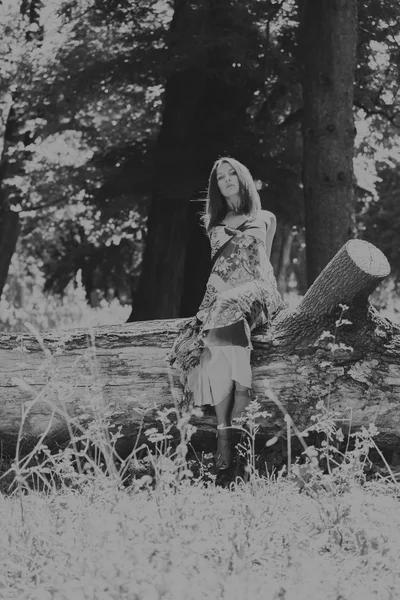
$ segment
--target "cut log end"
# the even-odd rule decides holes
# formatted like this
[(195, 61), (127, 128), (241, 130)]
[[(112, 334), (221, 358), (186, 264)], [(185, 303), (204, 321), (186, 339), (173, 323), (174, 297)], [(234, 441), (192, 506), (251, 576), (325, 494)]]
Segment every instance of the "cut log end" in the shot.
[(390, 266), (388, 261), (382, 252), (372, 244), (366, 241), (357, 239), (352, 239), (346, 245), (346, 249), (349, 256), (358, 268), (367, 274), (375, 277), (384, 278), (390, 274)]
[(390, 266), (386, 258), (380, 250), (366, 241), (353, 239), (348, 241), (331, 260), (316, 279), (307, 292), (299, 305), (299, 310), (304, 314), (308, 314), (311, 319), (319, 319), (329, 314), (340, 304), (351, 305), (356, 298), (364, 298), (366, 303), (369, 295), (390, 272)]

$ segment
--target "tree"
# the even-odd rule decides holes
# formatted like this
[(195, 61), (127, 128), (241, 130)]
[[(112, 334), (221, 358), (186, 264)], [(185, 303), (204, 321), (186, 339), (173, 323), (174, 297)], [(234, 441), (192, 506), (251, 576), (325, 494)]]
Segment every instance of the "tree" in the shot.
[[(17, 211), (13, 209), (13, 202), (6, 185), (6, 179), (14, 174), (14, 161), (12, 154), (17, 144), (20, 140), (24, 146), (29, 144), (29, 135), (21, 138), (19, 130), (20, 125), (16, 105), (19, 93), (18, 84), (15, 83), (15, 78), (27, 57), (26, 52), (18, 43), (16, 33), (14, 30), (10, 40), (4, 41), (4, 35), (0, 48), (0, 55), (3, 59), (1, 96), (2, 112), (0, 131), (1, 136), (0, 169), (0, 296), (5, 284), (11, 259), (16, 247), (20, 229), (20, 219)], [(20, 8), (20, 17), (27, 17), (27, 24), (25, 21), (25, 39), (28, 44), (28, 56), (41, 36), (39, 23), (41, 3), (37, 0), (29, 2), (24, 0)], [(4, 9), (3, 31), (12, 30), (12, 19), (16, 17), (15, 10)], [(17, 59), (12, 56), (10, 61), (7, 56), (10, 51), (10, 45), (13, 50), (18, 46)]]
[[(288, 275), (304, 271), (302, 231), (304, 224), (303, 191), (300, 186), (302, 162), (301, 124), (303, 113), (298, 48), (298, 14), (294, 3), (247, 0), (241, 5), (211, 3), (177, 3), (173, 31), (167, 31), (173, 10), (167, 3), (148, 0), (139, 3), (122, 0), (83, 0), (61, 2), (51, 34), (39, 29), (35, 53), (29, 51), (32, 41), (22, 44), (12, 28), (6, 28), (1, 40), (5, 63), (9, 45), (14, 44), (13, 65), (19, 64), (18, 77), (9, 69), (5, 91), (10, 92), (12, 83), (23, 82), (13, 100), (15, 140), (7, 149), (8, 174), (2, 185), (3, 198), (7, 198), (9, 214), (20, 221), (23, 242), (17, 246), (19, 254), (37, 257), (46, 276), (46, 290), (60, 295), (81, 268), (88, 299), (116, 294), (129, 304), (137, 286), (147, 210), (151, 196), (154, 202), (149, 219), (148, 254), (142, 271), (152, 274), (158, 261), (162, 277), (148, 280), (148, 293), (141, 292), (146, 311), (148, 297), (161, 304), (175, 296), (176, 309), (181, 316), (193, 314), (202, 296), (209, 266), (208, 242), (199, 224), (200, 203), (187, 200), (202, 197), (211, 165), (218, 154), (229, 153), (244, 161), (258, 180), (263, 206), (277, 214), (278, 226), (272, 259), (281, 290), (285, 292)], [(357, 119), (367, 119), (372, 132), (380, 132), (384, 118), (396, 126), (397, 36), (399, 7), (393, 0), (360, 0), (358, 54), (354, 103)], [(176, 240), (174, 225), (163, 228), (162, 210), (173, 220), (174, 202), (186, 212), (187, 242)], [(12, 255), (13, 244), (3, 235), (2, 258)], [(186, 159), (189, 169), (184, 181), (176, 166)], [(176, 269), (163, 255), (166, 248), (177, 256)], [(192, 90), (189, 76), (197, 67), (199, 76)], [(357, 149), (360, 158), (371, 152), (365, 143)], [(164, 238), (166, 228), (171, 233), (172, 245)], [(166, 122), (158, 138), (163, 110)], [(23, 15), (23, 32), (31, 25)], [(46, 0), (44, 10), (48, 11), (53, 0)], [(187, 132), (186, 138), (179, 133), (179, 125)]]
[(249, 164), (249, 155), (254, 165), (261, 162), (261, 151), (256, 150), (263, 138), (251, 122), (255, 94), (265, 83), (265, 73), (259, 66), (264, 53), (262, 29), (260, 25), (260, 9), (265, 10), (265, 3), (249, 2), (239, 4), (230, 0), (209, 2), (182, 2), (176, 5), (171, 31), (170, 49), (172, 57), (172, 68), (165, 87), (165, 98), (162, 123), (155, 153), (155, 185), (148, 220), (148, 232), (141, 276), (130, 320), (172, 317), (184, 314), (194, 314), (203, 294), (208, 270), (208, 243), (196, 217), (199, 207), (188, 202), (203, 194), (214, 159), (223, 154), (233, 155)]
[[(2, 165), (2, 197), (8, 208), (2, 213), (21, 223), (24, 241), (19, 251), (35, 257), (43, 264), (47, 290), (60, 294), (81, 268), (89, 301), (98, 292), (105, 295), (112, 292), (129, 302), (138, 267), (148, 183), (151, 179), (151, 161), (148, 157), (148, 149), (158, 118), (160, 97), (157, 56), (162, 52), (162, 34), (166, 18), (160, 9), (153, 19), (152, 7), (157, 3), (151, 0), (111, 17), (104, 2), (99, 10), (95, 1), (63, 2), (55, 6), (48, 0), (43, 8), (46, 12), (46, 31), (41, 27), (37, 10), (41, 2), (22, 3), (19, 21), (15, 21), (15, 8), (4, 28), (4, 54), (13, 42), (12, 65), (6, 75), (17, 91), (12, 96), (12, 118), (6, 128), (8, 137), (4, 146)], [(11, 237), (10, 218), (0, 224), (1, 261), (4, 278), (17, 241), (18, 228)], [(29, 35), (29, 42), (17, 40), (21, 19)], [(141, 28), (133, 26), (137, 17), (141, 19)], [(28, 17), (37, 21), (25, 23)], [(153, 44), (156, 29), (157, 44)], [(34, 32), (38, 41), (34, 46)]]
[[(352, 3), (352, 12), (346, 15), (340, 10), (325, 11), (328, 4), (313, 14), (313, 3), (301, 3), (303, 20), (298, 48), (296, 26), (298, 18), (292, 5), (281, 4), (280, 22), (272, 24), (268, 10), (258, 30), (259, 52), (255, 61), (261, 76), (252, 80), (254, 95), (246, 110), (251, 119), (233, 124), (240, 137), (238, 156), (246, 149), (245, 161), (264, 186), (265, 206), (278, 214), (278, 229), (272, 258), (281, 289), (285, 289), (284, 278), (289, 271), (288, 258), (293, 237), (293, 226), (302, 227), (304, 223), (301, 191), (299, 187), (302, 148), (298, 141), (302, 121), (305, 140), (303, 176), (308, 207), (308, 267), (315, 273), (308, 278), (313, 279), (345, 240), (354, 235), (354, 180), (352, 163), (354, 135), (352, 92), (356, 59), (357, 25), (356, 3)], [(208, 265), (203, 237), (192, 209), (190, 218), (182, 212), (176, 220), (177, 228), (168, 226), (173, 244), (162, 240), (164, 220), (173, 204), (154, 199), (149, 218), (149, 231), (141, 278), (131, 319), (194, 314), (204, 288)], [(363, 90), (370, 73), (370, 54), (359, 51), (358, 57), (357, 84)], [(165, 109), (170, 120), (175, 111), (177, 120), (184, 113), (181, 104), (184, 93), (180, 93), (172, 105), (168, 105), (168, 82)], [(182, 193), (191, 198), (196, 180), (201, 180), (200, 172)], [(190, 223), (187, 245), (182, 235), (181, 226), (188, 217)], [(165, 154), (173, 161), (173, 147), (164, 138)], [(304, 86), (304, 108), (299, 92), (301, 80)], [(367, 11), (362, 11), (361, 30), (367, 20)], [(180, 144), (185, 148), (186, 160), (190, 160), (190, 152), (186, 144)], [(321, 71), (326, 74), (325, 80), (319, 82), (317, 74)], [(193, 49), (184, 42), (183, 47), (189, 56)], [(346, 115), (344, 119), (338, 109), (341, 104)], [(195, 41), (200, 53), (199, 38), (192, 35)], [(305, 67), (300, 74), (296, 61)], [(325, 38), (319, 33), (323, 30), (330, 32)], [(176, 200), (180, 207), (175, 214), (186, 209)], [(207, 132), (207, 126), (199, 119), (203, 130)], [(321, 122), (317, 122), (316, 114), (322, 114)], [(193, 96), (188, 96), (185, 111)], [(339, 74), (340, 68), (345, 74), (345, 79)], [(345, 47), (339, 36), (344, 35)], [(344, 29), (339, 19), (346, 21)], [(364, 37), (360, 49), (366, 46)], [(337, 65), (331, 74), (331, 64)], [(162, 182), (163, 178), (157, 175), (156, 180)], [(164, 252), (168, 246), (171, 256)], [(196, 25), (201, 28), (200, 17)], [(208, 142), (212, 148), (212, 136)], [(184, 3), (178, 6), (183, 11)]]
[(357, 0), (304, 0), (299, 3), (301, 14), (300, 49), (303, 74), (303, 180), (304, 190), (307, 264), (307, 276), (309, 286), (337, 251), (353, 234), (354, 197), (353, 154), (355, 132), (353, 112), (353, 86), (356, 63), (357, 31)]
[(15, 135), (15, 123), (13, 117), (12, 94), (7, 94), (4, 99), (5, 101), (3, 106), (5, 115), (1, 124), (1, 133), (2, 147), (0, 159), (0, 296), (5, 284), (8, 273), (10, 262), (16, 246), (20, 229), (20, 222), (18, 213), (11, 208), (6, 191), (4, 188), (4, 181), (7, 176), (8, 163), (7, 158), (7, 150)]

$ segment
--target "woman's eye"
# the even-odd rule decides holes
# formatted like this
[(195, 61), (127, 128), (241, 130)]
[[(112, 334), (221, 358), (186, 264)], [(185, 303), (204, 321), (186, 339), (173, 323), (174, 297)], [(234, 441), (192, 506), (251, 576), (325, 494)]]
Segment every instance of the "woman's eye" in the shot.
[[(225, 175), (219, 175), (221, 176), (217, 176), (217, 181), (220, 181), (225, 178)], [(229, 178), (230, 177), (238, 175), (235, 173), (237, 172), (231, 171), (233, 172), (228, 173)]]

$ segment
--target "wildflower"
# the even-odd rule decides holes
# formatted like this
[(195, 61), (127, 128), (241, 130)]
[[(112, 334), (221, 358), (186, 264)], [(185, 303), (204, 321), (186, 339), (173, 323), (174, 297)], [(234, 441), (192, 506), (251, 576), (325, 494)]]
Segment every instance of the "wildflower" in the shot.
[(323, 339), (330, 338), (334, 338), (334, 335), (330, 332), (326, 330), (324, 330), (319, 337), (317, 341), (322, 341)]
[(337, 327), (339, 327), (343, 325), (352, 324), (352, 321), (351, 321), (347, 319), (343, 319), (341, 318), (335, 321), (336, 328)]

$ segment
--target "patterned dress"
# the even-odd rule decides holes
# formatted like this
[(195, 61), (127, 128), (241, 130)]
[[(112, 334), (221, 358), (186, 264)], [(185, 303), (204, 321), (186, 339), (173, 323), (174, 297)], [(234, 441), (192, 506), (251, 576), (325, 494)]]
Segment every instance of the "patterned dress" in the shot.
[(236, 229), (221, 223), (209, 232), (213, 265), (203, 300), (195, 317), (189, 321), (175, 342), (168, 360), (181, 374), (181, 380), (195, 405), (209, 404), (214, 405), (221, 401), (230, 393), (235, 381), (247, 388), (251, 388), (251, 378), (250, 353), (252, 348), (251, 332), (255, 327), (267, 324), (273, 315), (282, 305), (282, 299), (278, 291), (272, 267), (267, 255), (265, 244), (266, 223), (260, 214), (248, 219)]

